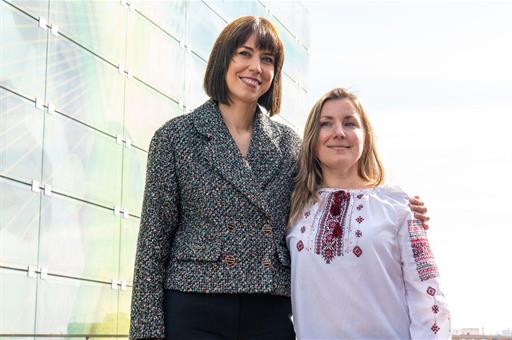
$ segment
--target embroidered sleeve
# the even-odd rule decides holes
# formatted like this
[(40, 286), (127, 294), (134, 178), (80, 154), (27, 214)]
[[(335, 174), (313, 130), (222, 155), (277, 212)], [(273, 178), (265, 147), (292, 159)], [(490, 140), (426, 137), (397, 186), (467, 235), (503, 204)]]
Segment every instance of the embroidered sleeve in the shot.
[(399, 229), (399, 238), (404, 279), (406, 292), (406, 296), (411, 323), (410, 328), (411, 339), (449, 339), (451, 335), (451, 328), (450, 317), (445, 298), (440, 288), (438, 270), (433, 257), (425, 231), (422, 226), (420, 221), (415, 219), (409, 210), (404, 217)]
[(151, 142), (148, 158), (145, 189), (135, 264), (131, 311), (130, 338), (165, 338), (165, 333), (163, 303), (164, 288), (163, 284), (172, 235), (176, 227), (178, 215), (177, 202), (178, 193), (174, 162), (174, 153), (171, 149), (171, 141), (158, 130)]

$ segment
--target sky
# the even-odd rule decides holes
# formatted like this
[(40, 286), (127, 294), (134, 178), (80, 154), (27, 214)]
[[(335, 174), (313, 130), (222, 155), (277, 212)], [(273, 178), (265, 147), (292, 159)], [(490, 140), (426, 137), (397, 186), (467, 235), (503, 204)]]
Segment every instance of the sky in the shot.
[(447, 297), (452, 315), (452, 328), (457, 329), (469, 327), (484, 328), (485, 333), (499, 332), (512, 327), (512, 225), (510, 217), (512, 198), (512, 131), (512, 2), (470, 1), (393, 1), (304, 1), (309, 13), (311, 40), (308, 89), (310, 105), (302, 114), (304, 122), (306, 113), (317, 99), (331, 88), (343, 86), (358, 95), (370, 118), (377, 136), (377, 145), (386, 167), (389, 182), (400, 186), (411, 195), (419, 194), (426, 204), (431, 218), (428, 235), (441, 275), (443, 289)]

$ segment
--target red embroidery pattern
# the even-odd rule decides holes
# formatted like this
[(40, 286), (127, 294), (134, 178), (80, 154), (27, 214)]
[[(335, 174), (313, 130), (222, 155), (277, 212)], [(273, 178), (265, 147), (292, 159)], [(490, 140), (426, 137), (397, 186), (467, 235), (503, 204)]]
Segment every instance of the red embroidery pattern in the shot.
[(432, 330), (434, 334), (437, 334), (440, 329), (440, 327), (436, 324), (438, 323), (434, 323), (432, 327), (431, 326), (431, 330)]
[(359, 246), (355, 246), (353, 249), (353, 253), (358, 257), (360, 257), (361, 256), (363, 252), (361, 248)]
[(359, 210), (360, 211), (363, 207), (363, 205), (361, 204), (357, 206), (357, 210)]
[(365, 195), (361, 194), (358, 194), (356, 197), (359, 199), (360, 199)]
[(304, 245), (302, 241), (303, 240), (299, 240), (297, 244), (296, 245), (297, 249), (299, 252), (303, 250), (304, 249)]
[(433, 305), (432, 308), (432, 310), (436, 315), (439, 311), (439, 306), (437, 305)]
[(306, 211), (304, 214), (305, 218), (309, 217), (310, 213), (310, 211)]
[(364, 218), (360, 216), (356, 218), (356, 220), (359, 224), (363, 222), (364, 220)]
[(303, 225), (300, 230), (302, 234), (303, 233), (304, 233), (306, 229), (305, 225), (304, 227)]
[(427, 291), (427, 295), (428, 294), (432, 296), (434, 296), (436, 292), (436, 288), (435, 290), (434, 288), (429, 286), (427, 289), (426, 293)]
[(355, 234), (357, 238), (363, 237), (362, 236), (362, 231), (358, 229), (359, 230), (356, 230)]
[(408, 228), (413, 254), (416, 264), (417, 271), (421, 281), (425, 281), (439, 276), (437, 267), (435, 264), (433, 255), (431, 251), (425, 231), (420, 220), (408, 220)]
[(342, 256), (343, 240), (343, 234), (345, 219), (350, 201), (350, 194), (343, 191), (338, 191), (331, 194), (329, 208), (323, 214), (319, 226), (315, 246), (315, 253), (322, 256), (325, 262), (329, 264), (333, 260), (335, 256)]
[(431, 329), (434, 334), (437, 334), (440, 329), (440, 328), (437, 324), (437, 314), (439, 313), (440, 309), (437, 303), (436, 302), (435, 293), (436, 295), (436, 289), (430, 286), (429, 286), (426, 291), (428, 295), (432, 296), (433, 300), (433, 304), (431, 309), (433, 313), (434, 321), (433, 325), (432, 325)]

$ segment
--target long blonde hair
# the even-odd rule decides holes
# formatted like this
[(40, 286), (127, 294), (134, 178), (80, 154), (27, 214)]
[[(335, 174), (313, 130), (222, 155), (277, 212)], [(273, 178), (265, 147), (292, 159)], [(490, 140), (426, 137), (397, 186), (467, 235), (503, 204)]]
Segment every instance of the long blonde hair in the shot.
[(345, 89), (341, 88), (335, 88), (324, 95), (315, 103), (309, 114), (304, 131), (303, 144), (298, 159), (298, 172), (295, 178), (295, 187), (291, 197), (291, 207), (289, 225), (291, 225), (297, 221), (303, 209), (310, 205), (319, 198), (316, 194), (322, 182), (322, 171), (318, 160), (315, 154), (315, 149), (319, 134), (320, 122), (320, 114), (325, 103), (329, 100), (346, 99), (350, 100), (360, 115), (365, 132), (365, 139), (362, 154), (358, 162), (358, 175), (370, 185), (375, 186), (382, 184), (384, 181), (384, 169), (376, 150), (374, 133), (369, 120), (360, 102), (356, 96)]

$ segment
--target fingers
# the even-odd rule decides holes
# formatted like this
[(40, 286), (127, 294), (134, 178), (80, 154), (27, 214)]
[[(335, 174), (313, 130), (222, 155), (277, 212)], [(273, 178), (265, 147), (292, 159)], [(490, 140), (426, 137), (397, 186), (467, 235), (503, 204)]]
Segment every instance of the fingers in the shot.
[[(430, 218), (428, 216), (424, 215), (424, 212), (420, 212), (416, 210), (412, 209), (414, 214), (414, 217), (419, 220), (423, 223), (424, 223), (430, 220)], [(426, 209), (425, 210), (426, 212)]]
[(413, 205), (409, 205), (409, 206), (414, 213), (419, 215), (424, 214), (422, 215), (426, 214), (427, 210), (427, 208), (423, 206)]
[(413, 198), (409, 198), (410, 205), (421, 206), (423, 206), (424, 205), (423, 201), (418, 197), (420, 196), (414, 196)]

